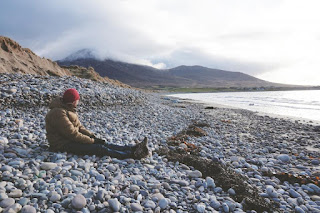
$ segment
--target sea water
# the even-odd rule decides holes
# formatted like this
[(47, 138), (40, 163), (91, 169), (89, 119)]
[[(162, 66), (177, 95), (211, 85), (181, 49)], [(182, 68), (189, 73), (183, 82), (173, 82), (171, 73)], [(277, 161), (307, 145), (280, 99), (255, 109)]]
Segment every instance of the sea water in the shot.
[(252, 92), (232, 92), (210, 93), (192, 93), (174, 94), (169, 96), (177, 97), (181, 99), (189, 99), (209, 104), (216, 104), (229, 106), (233, 107), (240, 108), (262, 113), (271, 114), (287, 117), (311, 120), (320, 122), (320, 90), (303, 90), (299, 91), (274, 91)]

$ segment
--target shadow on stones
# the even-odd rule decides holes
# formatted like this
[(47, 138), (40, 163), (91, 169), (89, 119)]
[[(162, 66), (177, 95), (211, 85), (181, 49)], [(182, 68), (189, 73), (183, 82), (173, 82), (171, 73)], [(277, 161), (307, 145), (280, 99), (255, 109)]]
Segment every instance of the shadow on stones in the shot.
[[(194, 123), (187, 128), (188, 129), (182, 131), (175, 136), (168, 138), (168, 146), (179, 146), (178, 148), (174, 149), (164, 146), (159, 149), (158, 154), (166, 157), (170, 161), (176, 162), (177, 161), (192, 167), (202, 172), (204, 178), (208, 176), (213, 178), (218, 186), (219, 186), (225, 191), (232, 188), (236, 191), (236, 195), (231, 196), (234, 200), (242, 204), (245, 211), (252, 210), (259, 212), (267, 211), (269, 212), (273, 212), (278, 209), (278, 204), (273, 201), (267, 200), (259, 195), (259, 189), (248, 184), (248, 178), (236, 172), (231, 168), (224, 165), (219, 162), (215, 162), (209, 159), (199, 156), (199, 152), (201, 148), (195, 146), (192, 150), (190, 147), (186, 148), (181, 148), (181, 143), (189, 144), (186, 141), (188, 137), (194, 136), (198, 137), (207, 135), (205, 131)], [(206, 127), (205, 123), (201, 123), (201, 126)]]

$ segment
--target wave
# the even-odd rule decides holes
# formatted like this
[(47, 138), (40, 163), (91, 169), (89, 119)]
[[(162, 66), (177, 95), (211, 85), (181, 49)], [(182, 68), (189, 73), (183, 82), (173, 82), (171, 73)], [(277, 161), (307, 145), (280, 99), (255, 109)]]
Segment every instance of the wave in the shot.
[(181, 98), (186, 98), (208, 103), (213, 103), (231, 106), (260, 112), (271, 113), (275, 113), (281, 115), (292, 116), (296, 117), (297, 115), (302, 118), (310, 119), (315, 120), (320, 120), (320, 100), (316, 97), (320, 97), (320, 90), (315, 90), (311, 91), (283, 91), (275, 92), (277, 91), (267, 92), (244, 92), (222, 93), (202, 93), (180, 94), (171, 95), (173, 96)]

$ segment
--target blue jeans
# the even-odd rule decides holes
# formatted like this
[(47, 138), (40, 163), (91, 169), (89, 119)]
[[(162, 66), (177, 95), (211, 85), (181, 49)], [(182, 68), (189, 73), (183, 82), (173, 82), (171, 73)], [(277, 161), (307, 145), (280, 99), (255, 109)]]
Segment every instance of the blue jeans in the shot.
[(112, 144), (90, 144), (74, 143), (70, 143), (66, 145), (65, 144), (63, 151), (64, 151), (78, 155), (94, 155), (102, 157), (103, 156), (109, 156), (113, 158), (124, 159), (129, 158), (133, 158), (133, 147), (129, 146), (123, 146)]

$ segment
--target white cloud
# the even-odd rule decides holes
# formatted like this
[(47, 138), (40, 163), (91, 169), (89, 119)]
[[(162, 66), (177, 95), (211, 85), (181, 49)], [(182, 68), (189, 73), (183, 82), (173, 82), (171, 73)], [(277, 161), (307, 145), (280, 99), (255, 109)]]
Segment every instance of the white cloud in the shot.
[(320, 52), (320, 29), (317, 25), (320, 21), (320, 14), (318, 10), (320, 2), (316, 0), (305, 1), (301, 0), (204, 0), (195, 1), (189, 0), (134, 0), (126, 1), (98, 0), (94, 2), (87, 0), (72, 0), (38, 1), (34, 0), (20, 1), (3, 0), (0, 10), (0, 34), (9, 36), (43, 56), (55, 59), (60, 59), (65, 57), (69, 54), (83, 48), (95, 49), (102, 58), (107, 57), (134, 63), (139, 63), (159, 68), (171, 67), (183, 64), (190, 65), (194, 64), (235, 71), (239, 71), (260, 77), (271, 81), (296, 84), (320, 84), (320, 76), (318, 72), (320, 61), (316, 59)]

